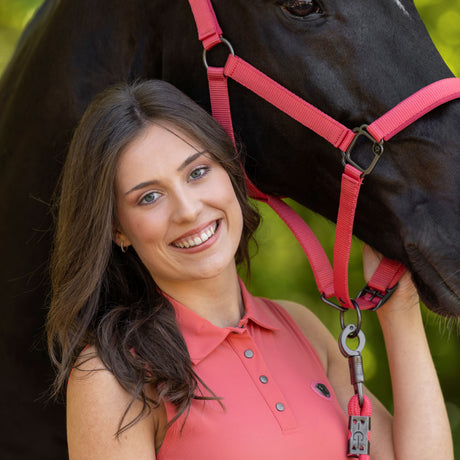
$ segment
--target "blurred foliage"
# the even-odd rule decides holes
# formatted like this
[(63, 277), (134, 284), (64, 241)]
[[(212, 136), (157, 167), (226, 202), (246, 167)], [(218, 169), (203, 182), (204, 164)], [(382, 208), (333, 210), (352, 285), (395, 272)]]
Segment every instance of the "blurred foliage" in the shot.
[[(286, 298), (308, 306), (316, 313), (337, 338), (340, 331), (338, 312), (324, 305), (319, 299), (311, 271), (298, 243), (277, 216), (264, 205), (258, 204), (264, 222), (257, 234), (259, 249), (252, 262), (252, 275), (249, 285), (254, 294), (274, 298)], [(434, 315), (424, 308), (423, 313), (431, 349), (437, 367), (447, 404), (456, 446), (456, 458), (460, 459), (460, 393), (458, 385), (460, 378), (460, 345), (458, 323), (445, 320)], [(416, 5), (436, 46), (455, 75), (460, 76), (460, 0), (416, 0)], [(364, 329), (368, 340), (363, 356), (368, 386), (391, 411), (391, 387), (382, 338), (375, 314), (364, 313)], [(0, 72), (5, 66), (23, 29), (43, 0), (0, 0)], [(320, 238), (328, 254), (332, 254), (335, 227), (331, 223), (296, 204), (292, 203)], [(362, 288), (361, 243), (355, 240), (353, 245), (350, 278), (352, 294)]]
[(16, 43), (23, 29), (32, 17), (36, 9), (42, 2), (42, 0), (0, 0), (0, 73), (6, 65), (10, 57), (13, 53)]

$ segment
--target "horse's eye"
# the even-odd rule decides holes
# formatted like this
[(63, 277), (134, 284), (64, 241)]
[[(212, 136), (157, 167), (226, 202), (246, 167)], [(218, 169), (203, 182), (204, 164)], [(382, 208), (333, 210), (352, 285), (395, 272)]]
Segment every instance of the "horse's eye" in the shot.
[(301, 17), (305, 17), (313, 13), (319, 14), (322, 13), (321, 8), (316, 1), (300, 0), (284, 0), (281, 5), (283, 9), (293, 16)]

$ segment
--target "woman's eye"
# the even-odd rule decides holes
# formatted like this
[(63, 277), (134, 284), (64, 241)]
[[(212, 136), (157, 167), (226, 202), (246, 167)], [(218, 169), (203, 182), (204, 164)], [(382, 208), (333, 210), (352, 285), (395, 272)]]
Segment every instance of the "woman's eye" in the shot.
[(314, 13), (318, 14), (322, 13), (321, 8), (316, 1), (298, 0), (284, 0), (281, 5), (283, 9), (293, 16), (301, 17), (305, 17), (309, 15)]
[(203, 177), (208, 173), (209, 169), (209, 167), (203, 167), (200, 167), (193, 170), (190, 175), (190, 179), (193, 180), (199, 179)]
[(140, 204), (144, 205), (146, 204), (150, 204), (154, 202), (159, 198), (160, 194), (157, 192), (149, 192), (149, 193), (143, 196), (140, 201)]

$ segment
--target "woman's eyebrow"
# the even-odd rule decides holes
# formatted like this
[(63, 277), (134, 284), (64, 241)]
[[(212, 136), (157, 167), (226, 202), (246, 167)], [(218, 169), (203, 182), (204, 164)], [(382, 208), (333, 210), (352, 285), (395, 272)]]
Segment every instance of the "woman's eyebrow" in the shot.
[(145, 187), (155, 185), (159, 183), (159, 181), (155, 180), (150, 180), (152, 181), (148, 181), (140, 183), (135, 186), (126, 192), (125, 191), (125, 196), (133, 192), (134, 191), (142, 189)]
[(204, 149), (203, 151), (199, 151), (192, 155), (187, 158), (177, 169), (178, 173), (179, 172), (181, 171), (196, 159), (202, 155), (206, 153), (206, 152)]
[[(206, 153), (206, 150), (202, 150), (204, 151), (199, 151), (193, 154), (186, 159), (185, 160), (177, 169), (178, 172), (182, 171), (185, 168), (191, 163), (201, 156), (202, 155)], [(148, 186), (156, 185), (160, 182), (156, 180), (149, 180), (151, 181), (146, 181), (138, 184), (129, 190), (125, 193), (125, 196), (137, 190), (142, 189)]]

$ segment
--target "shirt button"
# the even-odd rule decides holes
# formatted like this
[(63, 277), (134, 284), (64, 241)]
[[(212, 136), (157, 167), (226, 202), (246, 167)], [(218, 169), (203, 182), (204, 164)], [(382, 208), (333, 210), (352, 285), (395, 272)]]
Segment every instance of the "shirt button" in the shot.
[(254, 356), (254, 352), (250, 349), (246, 349), (248, 350), (245, 350), (244, 355), (246, 358), (252, 358)]
[(285, 408), (283, 404), (281, 403), (277, 403), (276, 405), (276, 409), (281, 412), (284, 411)]
[(259, 378), (260, 382), (264, 384), (266, 384), (268, 381), (268, 377), (264, 375), (261, 375)]

